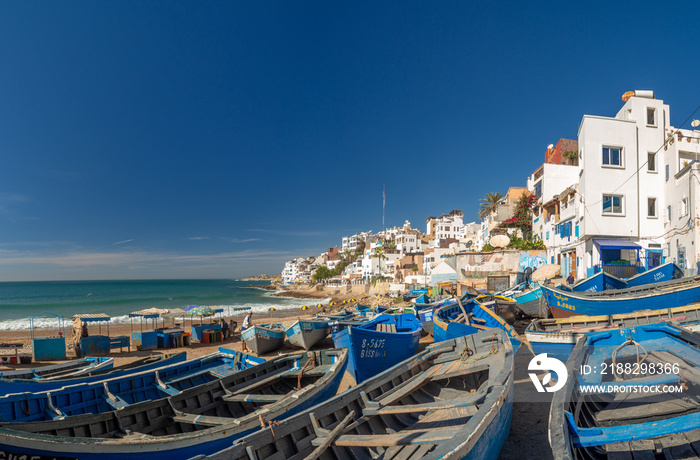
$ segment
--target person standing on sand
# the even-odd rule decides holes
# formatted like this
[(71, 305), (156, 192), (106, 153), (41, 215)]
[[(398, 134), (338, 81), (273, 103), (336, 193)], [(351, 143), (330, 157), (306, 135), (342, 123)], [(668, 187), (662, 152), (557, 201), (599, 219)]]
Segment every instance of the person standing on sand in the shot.
[(243, 322), (241, 329), (241, 334), (242, 350), (246, 352), (248, 351), (247, 346), (244, 340), (243, 341), (242, 333), (246, 330), (252, 326), (252, 311), (250, 311), (246, 316)]
[(223, 318), (221, 319), (222, 335), (222, 339), (225, 340), (228, 338), (229, 326), (228, 322)]

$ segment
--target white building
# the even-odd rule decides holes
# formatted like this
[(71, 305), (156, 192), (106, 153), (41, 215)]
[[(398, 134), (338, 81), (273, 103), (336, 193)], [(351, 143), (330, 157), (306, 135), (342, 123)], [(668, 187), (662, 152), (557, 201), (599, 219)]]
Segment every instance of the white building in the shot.
[(454, 210), (447, 214), (444, 214), (438, 217), (429, 217), (427, 220), (427, 234), (432, 236), (431, 247), (447, 247), (449, 240), (458, 240), (460, 232), (463, 232), (463, 214), (462, 210)]
[[(585, 210), (579, 226), (580, 241), (569, 249), (571, 268), (577, 268), (577, 277), (589, 276), (600, 269), (601, 265), (617, 264), (624, 260), (645, 266), (661, 263), (655, 258), (663, 241), (664, 225), (659, 212), (665, 208), (664, 189), (665, 185), (664, 174), (659, 172), (659, 166), (666, 164), (663, 147), (667, 125), (670, 119), (668, 106), (661, 100), (655, 99), (652, 91), (638, 91), (631, 96), (614, 118), (584, 115), (579, 130), (579, 165), (580, 169), (579, 190)], [(635, 255), (640, 248), (641, 258), (638, 262)], [(616, 273), (621, 276), (630, 276), (621, 271)]]

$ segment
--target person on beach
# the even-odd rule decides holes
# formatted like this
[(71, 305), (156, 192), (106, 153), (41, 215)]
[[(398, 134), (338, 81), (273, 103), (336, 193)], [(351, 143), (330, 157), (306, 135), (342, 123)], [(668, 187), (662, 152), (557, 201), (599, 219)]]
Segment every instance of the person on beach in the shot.
[(569, 275), (566, 280), (568, 285), (574, 284), (575, 279), (573, 275), (574, 274), (570, 272)]
[(72, 336), (73, 334), (73, 347), (77, 358), (82, 358), (81, 342), (83, 327), (82, 321), (78, 318), (74, 318), (73, 321)]
[(228, 322), (224, 319), (226, 318), (222, 318), (221, 321), (222, 332), (223, 340), (225, 340), (228, 338), (229, 326)]
[(250, 311), (246, 316), (243, 322), (243, 324), (241, 328), (241, 335), (242, 349), (245, 353), (246, 352), (248, 351), (247, 346), (245, 342), (242, 337), (242, 333), (246, 330), (252, 326), (252, 311)]

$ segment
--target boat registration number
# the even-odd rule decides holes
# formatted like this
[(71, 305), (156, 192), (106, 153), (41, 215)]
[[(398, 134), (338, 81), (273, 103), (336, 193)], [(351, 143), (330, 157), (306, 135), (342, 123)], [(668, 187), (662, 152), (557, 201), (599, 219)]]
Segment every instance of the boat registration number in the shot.
[(78, 460), (70, 457), (60, 457), (49, 455), (40, 455), (32, 454), (16, 453), (5, 451), (0, 451), (0, 460)]
[(360, 352), (360, 358), (377, 358), (382, 357), (386, 354), (384, 349), (386, 340), (384, 339), (363, 339)]

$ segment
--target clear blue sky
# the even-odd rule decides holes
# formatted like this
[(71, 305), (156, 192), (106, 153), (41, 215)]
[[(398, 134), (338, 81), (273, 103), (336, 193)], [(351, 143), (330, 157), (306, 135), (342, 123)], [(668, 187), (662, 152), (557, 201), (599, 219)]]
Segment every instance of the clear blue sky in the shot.
[(615, 116), (625, 90), (651, 89), (671, 107), (671, 123), (679, 126), (700, 103), (698, 9), (694, 4), (591, 2), (257, 2), (2, 2), (0, 13), (0, 280), (239, 277), (247, 274), (280, 272), (286, 259), (318, 254), (354, 232), (382, 229), (382, 185), (386, 185), (386, 226), (401, 225), (405, 219), (424, 231), (426, 217), (463, 208), (466, 221), (476, 220), (479, 199), (489, 192), (505, 192), (509, 186), (524, 186), (527, 177), (542, 163), (545, 147), (563, 137), (575, 139), (582, 114)]

